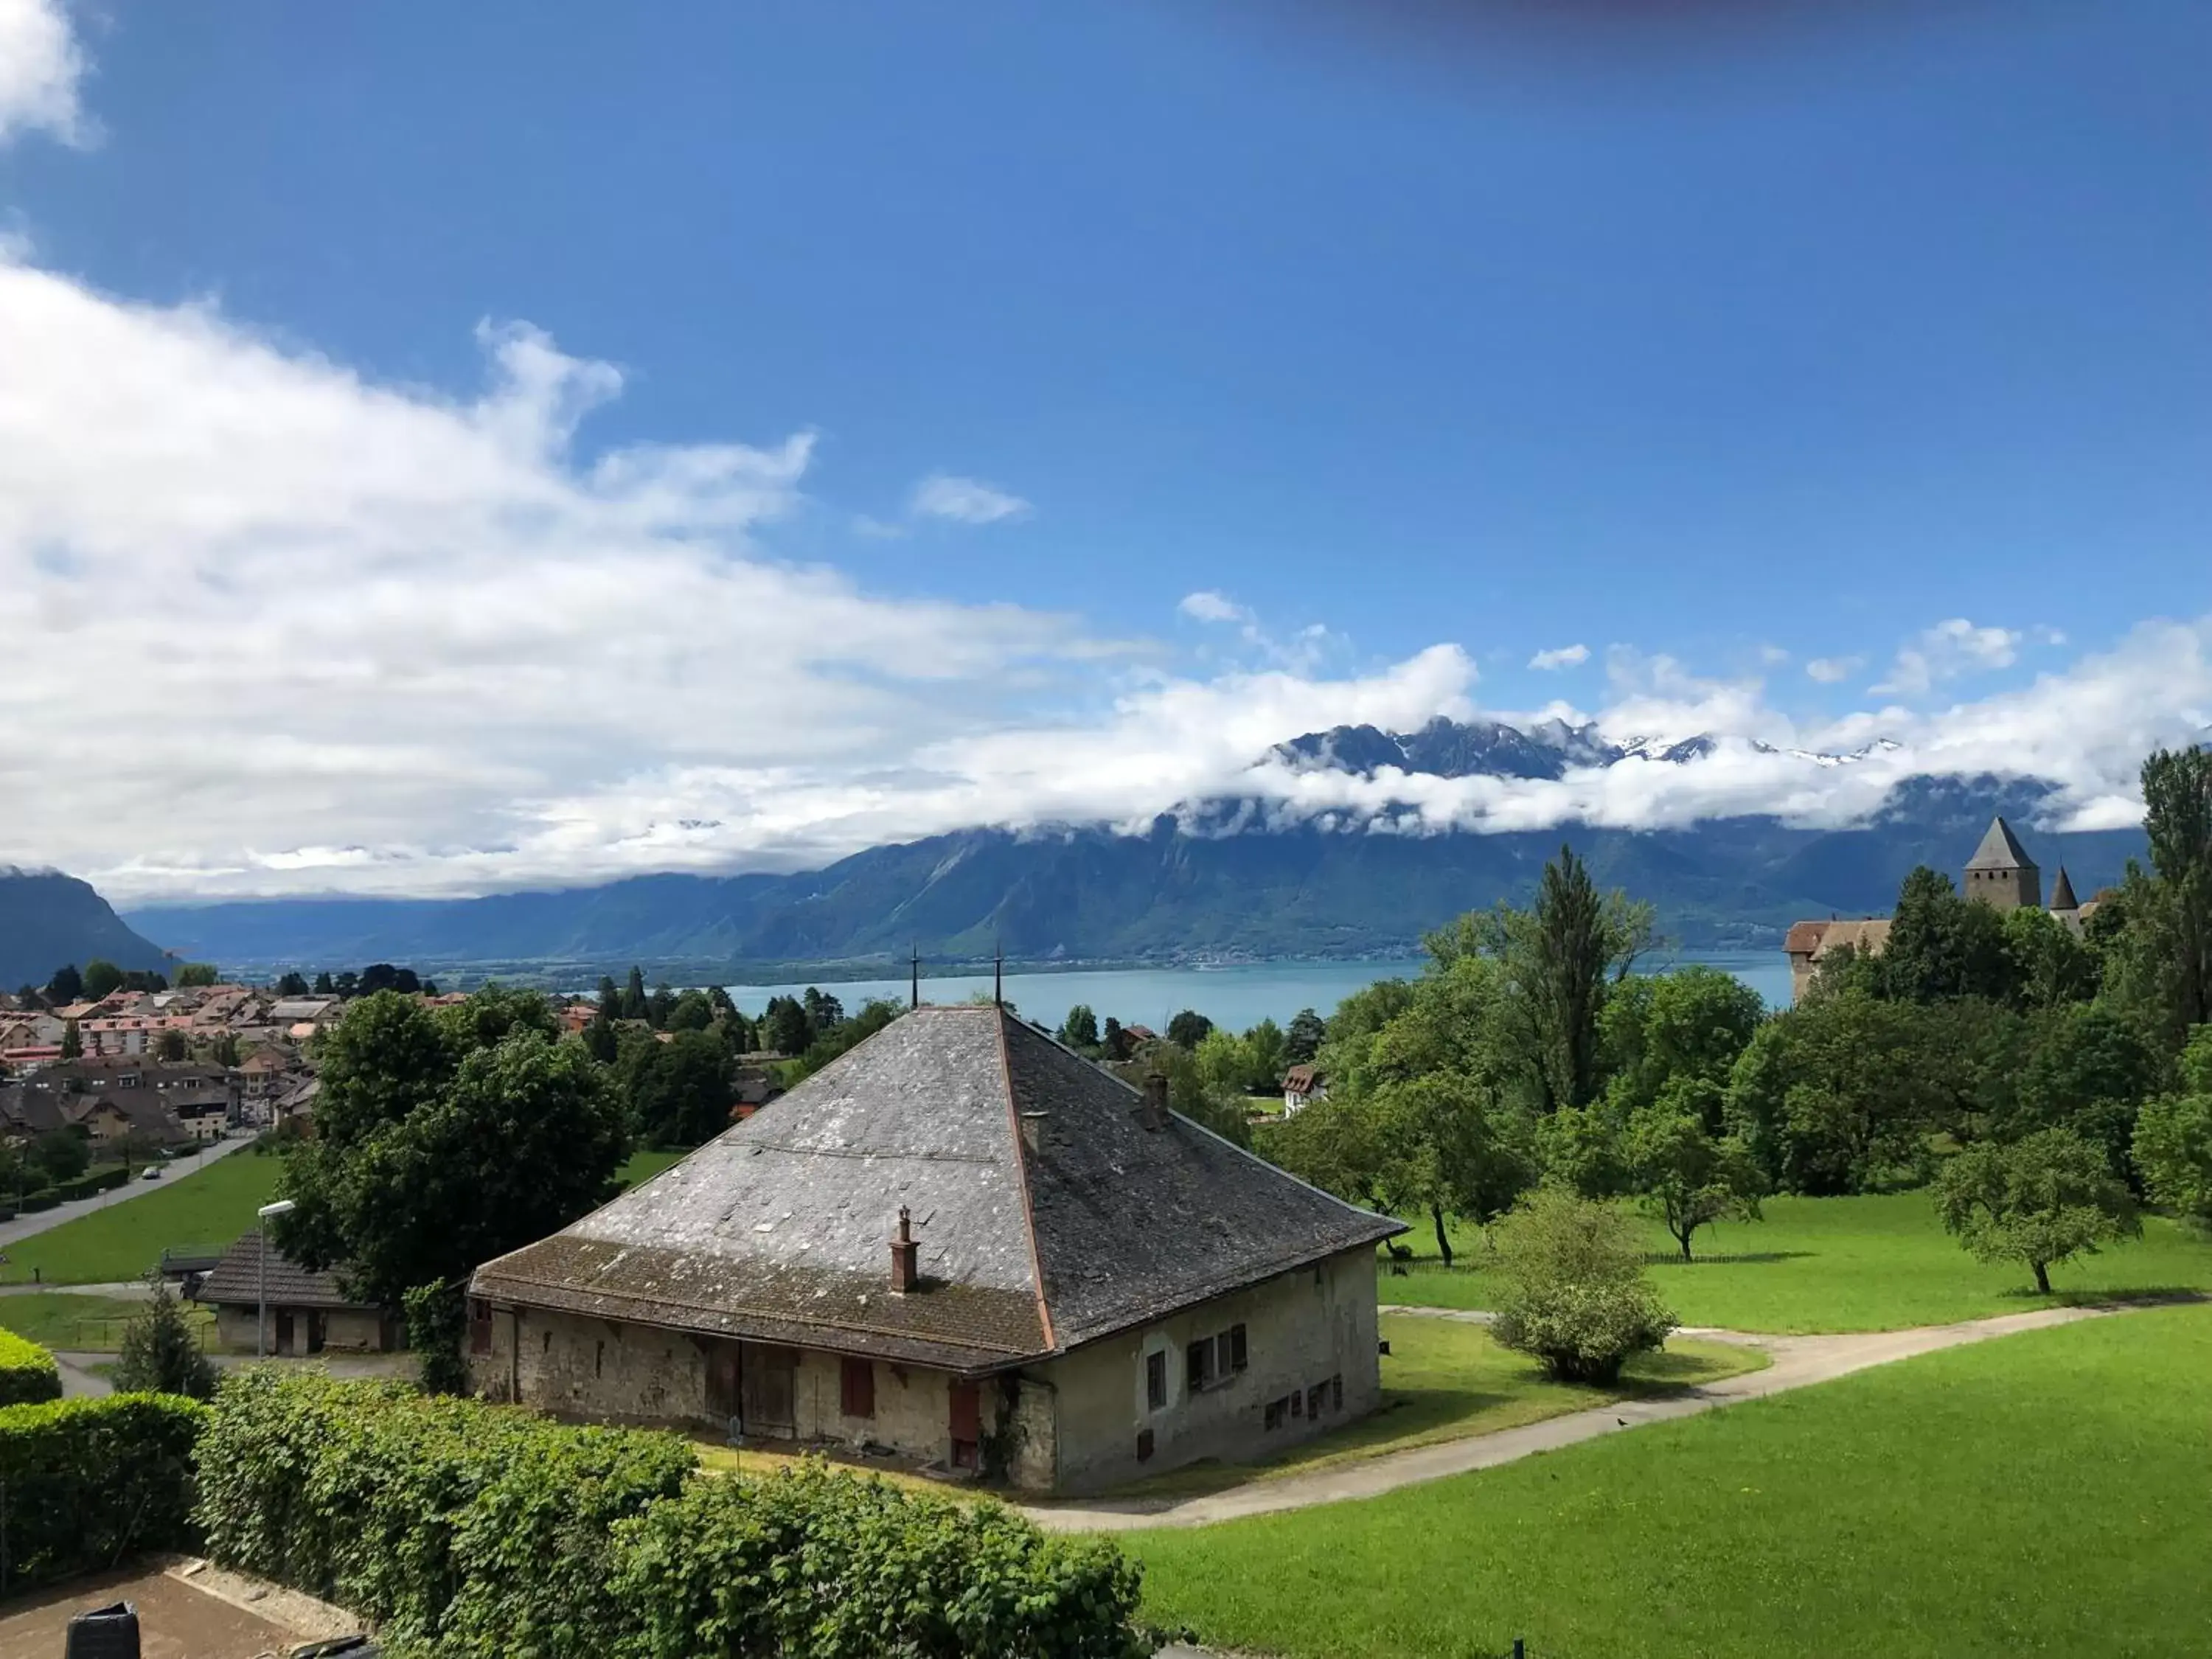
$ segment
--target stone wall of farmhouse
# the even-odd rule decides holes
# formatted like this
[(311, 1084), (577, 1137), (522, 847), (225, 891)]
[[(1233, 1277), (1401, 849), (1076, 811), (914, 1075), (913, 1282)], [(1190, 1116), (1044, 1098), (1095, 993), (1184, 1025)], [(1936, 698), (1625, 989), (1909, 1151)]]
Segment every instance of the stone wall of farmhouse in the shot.
[[(1284, 1274), (1136, 1331), (1091, 1343), (1038, 1369), (1054, 1392), (1057, 1434), (1055, 1487), (1065, 1492), (1097, 1491), (1210, 1456), (1235, 1462), (1261, 1457), (1363, 1416), (1380, 1404), (1376, 1261), (1372, 1248), (1363, 1246), (1310, 1268)], [(1245, 1369), (1220, 1367), (1194, 1393), (1189, 1386), (1189, 1345), (1218, 1339), (1242, 1325)], [(1156, 1407), (1148, 1400), (1148, 1358), (1163, 1355), (1166, 1400)], [(1140, 1435), (1150, 1432), (1149, 1455), (1140, 1455)]]
[[(715, 1340), (666, 1329), (531, 1309), (497, 1308), (492, 1313), (490, 1352), (469, 1355), (472, 1388), (486, 1396), (586, 1419), (726, 1430), (729, 1419), (708, 1409), (708, 1352)], [(793, 1367), (793, 1441), (889, 1448), (906, 1458), (950, 1464), (951, 1378), (943, 1371), (872, 1359), (872, 1415), (845, 1414), (842, 1355), (800, 1349)], [(1006, 1414), (1017, 1425), (1012, 1473), (1017, 1484), (1048, 1485), (1054, 1460), (1049, 1391), (1017, 1385)], [(979, 1417), (987, 1433), (996, 1428), (1001, 1410), (1002, 1384), (990, 1378), (979, 1384)], [(749, 1437), (763, 1437), (757, 1425), (744, 1427)]]

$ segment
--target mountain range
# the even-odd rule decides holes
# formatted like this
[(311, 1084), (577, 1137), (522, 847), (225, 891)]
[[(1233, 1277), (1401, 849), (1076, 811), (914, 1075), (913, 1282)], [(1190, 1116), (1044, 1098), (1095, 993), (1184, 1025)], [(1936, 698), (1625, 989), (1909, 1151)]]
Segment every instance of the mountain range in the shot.
[[(130, 914), (131, 925), (177, 953), (244, 969), (346, 967), (384, 959), (426, 968), (475, 965), (618, 968), (632, 961), (751, 975), (785, 967), (878, 966), (916, 947), (935, 961), (986, 959), (996, 947), (1023, 962), (1384, 955), (1404, 950), (1453, 915), (1526, 895), (1563, 840), (1577, 847), (1601, 883), (1655, 902), (1662, 933), (1688, 947), (1769, 946), (1799, 917), (1887, 913), (1903, 874), (1918, 862), (1955, 873), (1997, 811), (2018, 825), (2049, 877), (2063, 861), (2083, 895), (2113, 881), (2144, 844), (2139, 830), (2054, 835), (2033, 829), (2055, 793), (2047, 783), (1990, 777), (1905, 780), (1863, 823), (1844, 829), (1796, 828), (1768, 816), (1718, 817), (1684, 829), (1638, 831), (1583, 826), (1505, 833), (1391, 834), (1318, 823), (1273, 826), (1232, 802), (1202, 803), (1132, 834), (1103, 825), (969, 830), (868, 850), (804, 874), (647, 875), (586, 888), (453, 900), (289, 898), (149, 908)], [(1700, 759), (1712, 741), (1609, 742), (1591, 726), (1436, 721), (1411, 734), (1352, 726), (1298, 737), (1273, 751), (1288, 766), (1374, 775), (1383, 768), (1450, 777), (1559, 778), (1573, 768)], [(1850, 765), (1865, 751), (1801, 757), (1809, 765)]]
[(124, 969), (166, 971), (173, 966), (160, 948), (132, 930), (88, 883), (58, 872), (0, 866), (0, 988), (46, 984), (54, 971), (66, 963), (82, 968), (94, 958), (104, 958)]

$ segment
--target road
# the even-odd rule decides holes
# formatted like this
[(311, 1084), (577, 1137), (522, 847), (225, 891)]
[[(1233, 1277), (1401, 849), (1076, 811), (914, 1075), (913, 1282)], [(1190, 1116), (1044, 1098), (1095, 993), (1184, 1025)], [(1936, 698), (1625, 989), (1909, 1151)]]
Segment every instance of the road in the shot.
[(0, 1251), (83, 1215), (155, 1192), (191, 1177), (206, 1166), (252, 1144), (253, 1136), (247, 1134), (211, 1143), (189, 1158), (167, 1166), (161, 1178), (151, 1182), (136, 1178), (119, 1188), (89, 1198), (59, 1205), (51, 1210), (22, 1216), (0, 1224)]
[[(2066, 1307), (1942, 1325), (1880, 1332), (1797, 1336), (1769, 1335), (1701, 1328), (1681, 1334), (1756, 1346), (1770, 1355), (1770, 1366), (1666, 1396), (1608, 1405), (1486, 1435), (1383, 1454), (1364, 1461), (1270, 1479), (1263, 1476), (1224, 1492), (1181, 1499), (1158, 1498), (1026, 1505), (1023, 1512), (1050, 1531), (1102, 1532), (1201, 1525), (1331, 1503), (1376, 1497), (1403, 1487), (1495, 1466), (1609, 1434), (1841, 1378), (1863, 1369), (1961, 1345), (2125, 1311), (2119, 1308)], [(1429, 1314), (1481, 1322), (1483, 1316), (1395, 1307), (1392, 1312)]]

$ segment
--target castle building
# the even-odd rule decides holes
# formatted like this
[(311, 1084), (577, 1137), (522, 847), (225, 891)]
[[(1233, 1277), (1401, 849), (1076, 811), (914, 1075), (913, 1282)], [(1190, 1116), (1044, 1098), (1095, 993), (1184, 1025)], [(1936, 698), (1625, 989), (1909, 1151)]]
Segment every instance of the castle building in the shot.
[[(1997, 816), (1965, 867), (1965, 896), (2002, 910), (2043, 907), (2041, 872), (2004, 818)], [(1824, 960), (1848, 948), (1866, 954), (1879, 954), (1886, 946), (1892, 925), (1888, 917), (1845, 921), (1832, 917), (1826, 921), (1802, 921), (1790, 927), (1784, 944), (1791, 964), (1793, 998), (1803, 998)], [(2077, 902), (2068, 873), (2061, 865), (2052, 889), (2049, 912), (2076, 932), (2097, 907), (2097, 900)]]

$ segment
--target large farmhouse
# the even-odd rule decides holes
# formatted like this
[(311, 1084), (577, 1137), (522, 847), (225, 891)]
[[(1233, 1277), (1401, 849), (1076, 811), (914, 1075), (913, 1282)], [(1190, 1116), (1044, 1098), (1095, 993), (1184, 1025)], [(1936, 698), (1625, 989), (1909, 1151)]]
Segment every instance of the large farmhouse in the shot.
[(1311, 1188), (1166, 1109), (1164, 1084), (1142, 1094), (994, 1006), (917, 1008), (672, 1168), (553, 1237), (483, 1265), (471, 1284), (471, 1366), (483, 1394), (590, 1419), (702, 1425), (751, 1437), (843, 1443), (1054, 1492), (1095, 1489), (1203, 1457), (1249, 1457), (1370, 1412), (1378, 1401), (1375, 1245), (1403, 1227)]

